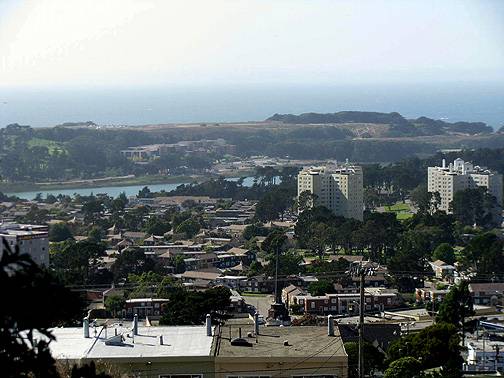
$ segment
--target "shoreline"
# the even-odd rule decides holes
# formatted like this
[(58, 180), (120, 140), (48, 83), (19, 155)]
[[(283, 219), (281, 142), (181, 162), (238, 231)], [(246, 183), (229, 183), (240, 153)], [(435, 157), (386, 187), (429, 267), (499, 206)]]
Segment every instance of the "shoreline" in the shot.
[(186, 182), (188, 183), (201, 180), (205, 178), (205, 176), (184, 176), (143, 176), (123, 178), (98, 179), (95, 181), (77, 182), (73, 181), (66, 184), (62, 182), (51, 184), (21, 183), (0, 184), (0, 192), (7, 193), (20, 192), (26, 192), (52, 190), (80, 189), (105, 187), (114, 186), (125, 186), (161, 184), (167, 184), (181, 182)]
[[(219, 177), (216, 175), (179, 175), (175, 176), (155, 175), (149, 176), (126, 176), (94, 179), (88, 180), (73, 180), (66, 183), (62, 182), (42, 184), (17, 182), (19, 183), (0, 183), (0, 192), (5, 193), (13, 193), (34, 192), (38, 191), (42, 192), (47, 191), (77, 189), (127, 186), (164, 184), (201, 182)], [(249, 172), (237, 172), (233, 175), (221, 175), (227, 178), (249, 176)]]

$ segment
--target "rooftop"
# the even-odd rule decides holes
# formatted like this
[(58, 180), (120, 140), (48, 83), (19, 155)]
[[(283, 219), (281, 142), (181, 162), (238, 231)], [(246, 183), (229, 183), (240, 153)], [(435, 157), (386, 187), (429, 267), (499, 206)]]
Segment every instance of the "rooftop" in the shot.
[[(248, 319), (237, 319), (232, 321), (228, 321), (221, 329), (221, 337), (217, 347), (217, 355), (223, 357), (305, 357), (312, 354), (316, 351), (321, 350), (316, 357), (333, 357), (346, 356), (346, 354), (337, 325), (335, 325), (335, 336), (328, 336), (326, 327), (309, 326), (297, 327), (261, 327), (259, 337), (248, 337), (247, 334), (253, 331), (253, 323)], [(229, 338), (231, 332), (231, 339), (239, 338), (239, 330), (241, 327), (242, 338), (248, 341), (252, 345), (248, 347), (231, 345)], [(284, 341), (288, 341), (288, 346), (284, 345)]]
[[(132, 338), (131, 323), (127, 325), (117, 326), (118, 335), (123, 334), (122, 342), (115, 345), (108, 345), (104, 342), (115, 335), (114, 327), (96, 327), (96, 338), (94, 328), (90, 327), (90, 338), (83, 337), (83, 328), (56, 328), (51, 330), (57, 339), (50, 343), (51, 354), (58, 359), (78, 359), (83, 358), (106, 359), (116, 359), (136, 357), (154, 358), (159, 357), (199, 357), (210, 356), (213, 337), (206, 336), (206, 326), (165, 326), (151, 327), (139, 326), (137, 335)], [(163, 345), (160, 344), (160, 336), (163, 336)]]

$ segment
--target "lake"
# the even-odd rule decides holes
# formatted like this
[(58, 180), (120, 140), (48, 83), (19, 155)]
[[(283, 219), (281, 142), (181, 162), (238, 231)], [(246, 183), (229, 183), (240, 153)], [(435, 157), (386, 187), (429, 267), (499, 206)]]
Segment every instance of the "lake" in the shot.
[[(149, 187), (151, 192), (158, 192), (164, 190), (168, 192), (174, 190), (178, 186), (188, 182), (179, 182), (177, 183), (156, 184), (144, 185), (116, 186), (82, 188), (78, 189), (65, 189), (45, 190), (4, 193), (8, 195), (30, 200), (35, 198), (38, 193), (42, 193), (43, 197), (45, 197), (49, 194), (56, 196), (60, 194), (72, 196), (78, 194), (82, 196), (88, 196), (92, 194), (106, 194), (112, 197), (116, 197), (123, 192), (129, 197), (130, 196), (137, 195), (140, 190), (145, 186)], [(246, 177), (243, 184), (245, 186), (252, 186), (254, 181), (254, 177)], [(240, 178), (228, 178), (229, 181), (235, 181)]]

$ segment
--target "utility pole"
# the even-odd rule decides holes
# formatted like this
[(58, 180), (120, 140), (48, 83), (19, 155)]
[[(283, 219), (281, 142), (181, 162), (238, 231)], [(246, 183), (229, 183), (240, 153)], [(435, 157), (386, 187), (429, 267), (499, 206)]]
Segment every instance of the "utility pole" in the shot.
[(359, 362), (358, 360), (359, 366), (359, 378), (364, 378), (364, 355), (363, 351), (364, 337), (364, 322), (365, 298), (364, 294), (365, 274), (360, 273), (360, 298), (359, 321), (359, 345), (358, 352)]
[(373, 275), (375, 270), (372, 266), (365, 267), (366, 262), (362, 263), (351, 264), (349, 274), (355, 277), (359, 277), (360, 285), (360, 295), (359, 318), (359, 327), (358, 325), (359, 332), (358, 355), (358, 378), (364, 378), (364, 354), (363, 350), (364, 340), (364, 323), (365, 301), (365, 292), (364, 288), (365, 284), (365, 277)]

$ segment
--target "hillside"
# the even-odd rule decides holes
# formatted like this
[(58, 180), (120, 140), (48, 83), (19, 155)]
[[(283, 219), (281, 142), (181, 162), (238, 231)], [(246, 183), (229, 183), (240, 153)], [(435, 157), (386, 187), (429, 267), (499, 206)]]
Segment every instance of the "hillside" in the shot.
[[(353, 124), (357, 125), (362, 124), (367, 124), (388, 125), (387, 131), (379, 136), (386, 137), (409, 136), (426, 136), (456, 134), (474, 135), (481, 134), (489, 134), (494, 131), (491, 127), (482, 122), (459, 122), (451, 123), (440, 120), (436, 120), (426, 117), (420, 117), (416, 119), (407, 119), (397, 112), (387, 113), (353, 111), (344, 111), (335, 113), (304, 113), (299, 115), (287, 114), (275, 114), (267, 119), (266, 121), (288, 124)], [(362, 136), (357, 132), (356, 136)]]

